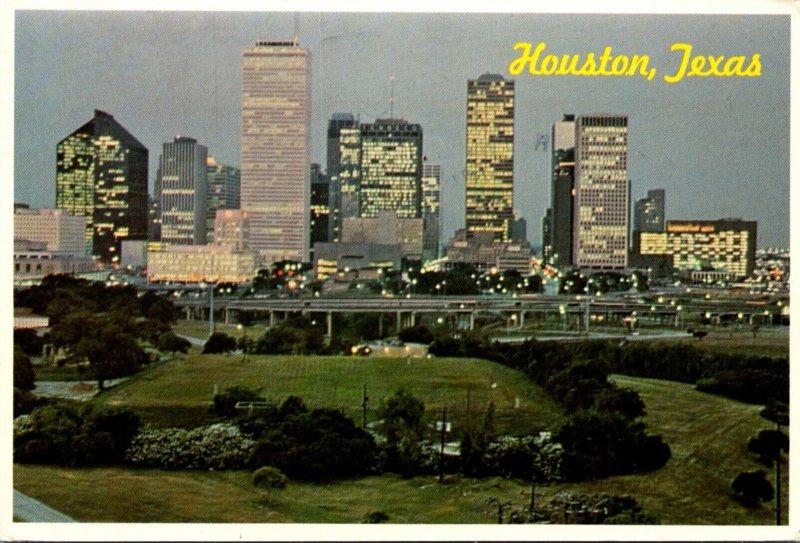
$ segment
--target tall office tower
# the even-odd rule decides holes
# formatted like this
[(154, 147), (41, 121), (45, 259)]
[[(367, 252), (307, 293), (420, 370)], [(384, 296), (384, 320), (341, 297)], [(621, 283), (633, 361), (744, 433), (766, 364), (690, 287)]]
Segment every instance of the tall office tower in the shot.
[(250, 223), (250, 248), (259, 252), (266, 263), (282, 260), (309, 261), (310, 149), (310, 52), (300, 47), (296, 41), (281, 42), (261, 41), (255, 47), (244, 49), (243, 57), (241, 167), (241, 207), (248, 212)]
[(56, 185), (56, 207), (66, 209), (69, 213), (86, 217), (85, 241), (88, 253), (96, 257), (102, 263), (119, 265), (122, 240), (143, 240), (147, 238), (147, 218), (148, 150), (108, 113), (96, 109), (94, 118), (57, 143)]
[(422, 258), (423, 262), (433, 260), (439, 257), (439, 250), (441, 234), (441, 213), (440, 209), (441, 197), (441, 165), (424, 163), (422, 171), (422, 207), (423, 229), (423, 247)]
[(640, 254), (642, 232), (663, 232), (665, 227), (665, 193), (664, 189), (654, 189), (648, 190), (647, 197), (636, 201), (634, 209), (634, 222), (632, 238), (632, 253), (636, 255)]
[[(147, 239), (150, 241), (160, 241), (161, 237), (161, 217), (159, 197), (148, 195), (148, 226)], [(160, 193), (160, 189), (156, 188), (157, 193)]]
[(311, 184), (310, 207), (310, 243), (313, 253), (313, 247), (316, 243), (329, 241), (329, 222), (331, 214), (329, 204), (329, 179), (327, 175), (322, 174), (321, 169), (319, 164), (313, 163), (311, 166)]
[(552, 216), (552, 208), (547, 208), (545, 215), (542, 220), (542, 260), (543, 264), (552, 264), (552, 227), (553, 223)]
[(341, 228), (344, 218), (360, 217), (361, 154), (361, 132), (359, 128), (342, 128), (340, 132), (340, 144), (339, 187), (340, 201), (339, 228), (338, 237), (341, 237)]
[(627, 159), (628, 155), (628, 117), (623, 115), (594, 114), (578, 116), (576, 122), (574, 244), (573, 251), (574, 265), (580, 268), (611, 269), (622, 269), (628, 266), (628, 250), (630, 199)]
[[(341, 130), (346, 129), (352, 129), (358, 127), (358, 121), (349, 113), (334, 113), (329, 121), (327, 136), (327, 156), (326, 173), (329, 179), (329, 224), (328, 240), (333, 241), (339, 241), (342, 223), (342, 185), (340, 176), (342, 148), (341, 141)], [(357, 216), (357, 212), (350, 216)]]
[(161, 227), (161, 242), (183, 245), (204, 245), (207, 239), (207, 148), (199, 143), (193, 138), (176, 136), (173, 141), (164, 143), (157, 176), (157, 185), (160, 191)]
[(552, 133), (551, 178), (551, 197), (552, 221), (550, 229), (551, 235), (551, 245), (548, 262), (556, 267), (565, 268), (571, 266), (573, 262), (573, 230), (575, 163), (575, 128), (574, 115), (564, 115), (563, 120), (553, 124)]
[(467, 86), (466, 163), (466, 229), (472, 232), (493, 231), (495, 241), (510, 242), (513, 217), (514, 116), (514, 81), (505, 81), (501, 75), (483, 74), (476, 80), (469, 80)]
[(217, 162), (214, 157), (209, 156), (206, 163), (207, 181), (207, 243), (212, 244), (214, 239), (216, 211), (224, 209), (240, 209), (240, 193), (241, 171), (236, 167)]
[(381, 210), (391, 209), (396, 211), (398, 218), (420, 218), (422, 207), (421, 179), (422, 175), (422, 127), (417, 124), (411, 124), (403, 119), (379, 119), (373, 124), (362, 124), (360, 128), (361, 150), (360, 185), (360, 217), (376, 217)]

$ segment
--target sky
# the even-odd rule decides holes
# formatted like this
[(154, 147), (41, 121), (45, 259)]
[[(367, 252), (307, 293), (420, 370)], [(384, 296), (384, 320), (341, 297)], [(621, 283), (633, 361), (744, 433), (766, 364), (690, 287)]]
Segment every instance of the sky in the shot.
[[(295, 34), (312, 55), (312, 161), (325, 165), (326, 123), (334, 112), (351, 112), (367, 123), (390, 115), (390, 77), (394, 75), (394, 115), (422, 125), (424, 153), (429, 162), (443, 165), (443, 242), (464, 224), (466, 82), (488, 72), (516, 80), (514, 207), (528, 222), (528, 236), (535, 246), (541, 243), (541, 220), (550, 204), (550, 150), (539, 141), (565, 113), (611, 113), (629, 116), (629, 172), (633, 202), (654, 187), (666, 189), (666, 219), (712, 219), (732, 217), (758, 221), (758, 247), (789, 246), (789, 145), (790, 21), (787, 15), (639, 15), (423, 13), (328, 13), (115, 11), (17, 11), (15, 16), (14, 101), (14, 200), (39, 208), (55, 205), (55, 151), (57, 142), (92, 118), (95, 108), (109, 112), (149, 149), (151, 191), (162, 146), (179, 134), (196, 138), (218, 161), (239, 166), (242, 50), (260, 40), (287, 40)], [(509, 75), (509, 64), (520, 55), (513, 49), (517, 42), (544, 43), (553, 54), (599, 54), (610, 45), (614, 54), (647, 55), (658, 73), (651, 81), (641, 77), (604, 77)], [(673, 43), (689, 43), (699, 55), (730, 56), (760, 54), (761, 77), (691, 77), (669, 85), (661, 77), (678, 69), (680, 54), (669, 51)]]

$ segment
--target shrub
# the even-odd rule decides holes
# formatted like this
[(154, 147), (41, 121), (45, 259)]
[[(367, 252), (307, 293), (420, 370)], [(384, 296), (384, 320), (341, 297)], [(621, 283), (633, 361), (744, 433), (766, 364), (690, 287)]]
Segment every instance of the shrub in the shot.
[(789, 452), (789, 437), (782, 432), (775, 430), (762, 430), (757, 437), (751, 438), (748, 444), (748, 450), (759, 455), (762, 462), (770, 467), (774, 459), (778, 457), (781, 451)]
[(224, 333), (214, 333), (209, 337), (204, 346), (202, 353), (205, 354), (215, 354), (228, 352), (236, 349), (237, 345), (236, 339)]
[(156, 344), (158, 349), (163, 352), (170, 352), (174, 355), (176, 352), (187, 353), (192, 344), (184, 338), (177, 335), (171, 331), (166, 331), (159, 335)]
[(46, 404), (48, 400), (36, 396), (25, 390), (21, 390), (15, 387), (14, 390), (14, 396), (13, 413), (14, 417), (17, 417), (31, 413), (35, 408)]
[(242, 433), (236, 425), (220, 423), (189, 430), (174, 428), (147, 430), (139, 434), (133, 441), (126, 455), (126, 460), (135, 465), (155, 467), (166, 469), (233, 469), (243, 467), (254, 443), (252, 439)]
[(13, 386), (18, 389), (28, 391), (35, 388), (35, 377), (32, 365), (28, 356), (22, 350), (19, 346), (15, 346), (13, 357)]
[(398, 337), (403, 342), (426, 344), (430, 344), (434, 339), (432, 332), (424, 325), (419, 325), (404, 329), (399, 332)]
[(277, 468), (270, 466), (263, 466), (255, 471), (253, 474), (253, 484), (258, 487), (268, 489), (282, 489), (287, 486), (288, 478)]
[(24, 426), (25, 431), (14, 435), (14, 459), (18, 462), (52, 464), (67, 466), (81, 466), (106, 464), (122, 462), (125, 451), (138, 431), (139, 419), (127, 409), (107, 408), (98, 408), (90, 404), (80, 406), (68, 403), (54, 403), (35, 408)]
[(486, 468), (489, 473), (497, 474), (507, 477), (514, 477), (530, 479), (533, 474), (539, 482), (557, 481), (562, 479), (562, 461), (564, 454), (562, 446), (558, 443), (553, 442), (549, 434), (544, 434), (537, 437), (531, 436), (518, 437), (510, 436), (502, 436), (487, 446), (484, 458)]
[(260, 396), (256, 390), (241, 386), (228, 387), (223, 393), (214, 395), (213, 402), (212, 411), (219, 416), (227, 418), (231, 418), (239, 414), (235, 407), (237, 402), (242, 401), (262, 401), (265, 399)]
[(735, 496), (746, 506), (753, 507), (762, 501), (767, 502), (773, 499), (774, 495), (774, 490), (772, 485), (766, 478), (766, 474), (762, 469), (754, 472), (741, 472), (732, 483), (731, 487), (733, 488)]

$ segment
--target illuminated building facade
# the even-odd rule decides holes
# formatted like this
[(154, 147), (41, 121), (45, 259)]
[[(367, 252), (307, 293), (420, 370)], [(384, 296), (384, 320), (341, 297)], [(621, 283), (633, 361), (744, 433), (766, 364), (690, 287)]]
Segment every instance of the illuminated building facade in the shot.
[(466, 229), (472, 232), (491, 231), (495, 241), (510, 242), (513, 217), (514, 115), (514, 81), (505, 81), (501, 75), (483, 74), (476, 80), (469, 80), (467, 86), (466, 155)]
[(87, 252), (103, 263), (119, 265), (120, 245), (123, 239), (146, 239), (148, 220), (147, 197), (148, 169), (148, 150), (108, 113), (96, 109), (94, 118), (57, 143), (56, 184), (56, 207), (85, 218), (85, 240)]
[[(338, 224), (340, 228), (344, 217), (360, 217), (361, 154), (361, 135), (360, 128), (341, 128), (339, 135), (339, 144), (340, 148), (339, 159), (339, 206), (340, 211)], [(340, 236), (341, 232), (332, 239), (336, 240)]]
[(221, 282), (240, 283), (252, 280), (258, 268), (258, 255), (253, 251), (238, 251), (228, 245), (166, 245), (157, 250), (149, 250), (147, 257), (148, 282), (174, 281), (179, 282), (207, 282), (212, 283)]
[(643, 232), (663, 232), (665, 227), (665, 193), (664, 189), (653, 189), (648, 191), (647, 197), (636, 201), (634, 209), (634, 219), (632, 249), (633, 254), (638, 255), (640, 252), (640, 234)]
[(311, 92), (310, 77), (310, 53), (295, 41), (281, 42), (261, 41), (254, 47), (245, 49), (243, 55), (241, 150), (241, 207), (250, 214), (250, 247), (259, 252), (266, 263), (282, 260), (309, 261), (310, 143)]
[(576, 120), (574, 225), (573, 230), (573, 265), (585, 269), (625, 269), (628, 265), (630, 197), (628, 171), (628, 117), (623, 115), (596, 114), (578, 116)]
[(441, 179), (442, 173), (440, 165), (424, 163), (422, 174), (422, 216), (424, 223), (424, 227), (422, 261), (425, 262), (439, 258), (441, 231)]
[(249, 222), (248, 213), (243, 210), (222, 209), (216, 211), (215, 224), (214, 245), (228, 246), (237, 251), (249, 250)]
[(361, 154), (359, 201), (359, 217), (376, 217), (381, 210), (395, 210), (399, 218), (420, 218), (422, 209), (422, 152), (423, 136), (421, 126), (402, 119), (379, 119), (374, 123), (362, 124), (360, 128)]
[(329, 241), (330, 223), (331, 217), (330, 192), (330, 186), (329, 177), (321, 172), (319, 164), (311, 164), (311, 186), (310, 209), (310, 241), (312, 249), (316, 243)]
[(177, 136), (173, 142), (163, 143), (163, 151), (160, 157), (156, 186), (156, 194), (160, 201), (161, 221), (161, 242), (184, 245), (201, 245), (206, 243), (208, 227), (207, 222), (207, 148), (192, 138)]
[(674, 269), (683, 272), (723, 272), (733, 277), (741, 278), (750, 276), (754, 271), (757, 234), (757, 222), (737, 219), (721, 219), (716, 221), (700, 220), (667, 220), (666, 232), (641, 232), (641, 255), (670, 255)]
[(233, 166), (217, 162), (214, 157), (209, 156), (206, 163), (207, 173), (207, 241), (211, 244), (214, 240), (214, 230), (216, 211), (224, 209), (240, 209), (240, 193), (241, 173), (239, 169)]
[[(342, 181), (340, 174), (342, 167), (342, 149), (341, 134), (343, 129), (357, 129), (358, 123), (350, 113), (334, 113), (329, 121), (327, 136), (327, 153), (326, 174), (329, 179), (329, 202), (328, 241), (339, 241), (343, 216), (342, 209)], [(356, 197), (355, 202), (351, 200), (350, 207), (356, 210), (347, 216), (358, 216), (358, 202)], [(349, 173), (353, 173), (352, 158), (349, 158)], [(356, 161), (356, 170), (360, 165)], [(353, 192), (352, 188), (348, 187), (349, 192)], [(361, 153), (359, 148), (356, 153)]]

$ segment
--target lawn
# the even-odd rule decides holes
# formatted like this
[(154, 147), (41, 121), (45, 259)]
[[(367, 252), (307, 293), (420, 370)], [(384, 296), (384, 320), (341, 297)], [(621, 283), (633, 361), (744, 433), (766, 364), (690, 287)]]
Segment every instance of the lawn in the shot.
[(495, 403), (497, 429), (504, 432), (532, 432), (556, 427), (563, 417), (561, 408), (522, 373), (484, 360), (456, 358), (409, 359), (401, 358), (372, 358), (333, 356), (286, 356), (249, 355), (246, 361), (241, 354), (223, 355), (188, 355), (149, 368), (117, 387), (101, 394), (96, 400), (107, 404), (129, 407), (140, 413), (144, 421), (163, 427), (208, 416), (214, 392), (236, 385), (257, 389), (266, 399), (278, 403), (291, 394), (303, 398), (310, 407), (331, 407), (341, 409), (356, 421), (361, 422), (364, 384), (368, 395), (368, 420), (375, 420), (378, 403), (402, 387), (423, 401), (430, 416), (437, 415), (446, 407), (448, 420), (463, 428), (468, 412), (474, 421), (480, 422), (490, 401)]
[[(322, 485), (291, 482), (285, 490), (266, 493), (251, 486), (249, 473), (242, 471), (211, 472), (199, 471), (166, 472), (157, 470), (112, 468), (72, 469), (15, 465), (14, 482), (17, 489), (83, 521), (176, 522), (359, 522), (369, 511), (386, 511), (393, 523), (491, 523), (496, 521), (485, 501), (492, 496), (520, 507), (528, 501), (526, 483), (494, 478), (477, 480), (456, 478), (451, 484), (436, 484), (435, 478), (419, 477), (408, 480), (388, 475)], [(744, 508), (730, 496), (730, 482), (741, 471), (762, 468), (746, 449), (748, 439), (772, 425), (758, 415), (759, 407), (695, 391), (690, 385), (650, 379), (612, 376), (619, 385), (637, 390), (647, 405), (647, 422), (651, 432), (662, 434), (674, 453), (667, 466), (650, 474), (613, 477), (593, 482), (538, 485), (536, 503), (545, 504), (558, 492), (624, 494), (633, 496), (645, 510), (665, 524), (771, 525), (775, 523), (774, 502), (752, 509)], [(783, 468), (784, 524), (787, 520), (788, 500), (788, 467)], [(770, 480), (775, 471), (767, 469)]]
[(739, 354), (753, 356), (782, 357), (788, 357), (790, 344), (788, 327), (759, 331), (755, 336), (749, 331), (742, 330), (738, 331), (730, 330), (729, 332), (716, 330), (712, 331), (709, 335), (699, 340), (693, 338), (671, 339), (670, 343), (679, 342), (691, 345), (699, 349), (711, 352), (716, 352), (724, 354)]

